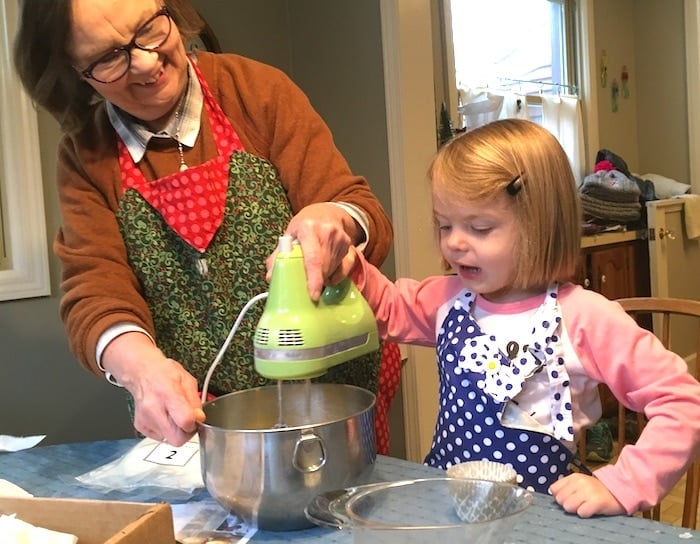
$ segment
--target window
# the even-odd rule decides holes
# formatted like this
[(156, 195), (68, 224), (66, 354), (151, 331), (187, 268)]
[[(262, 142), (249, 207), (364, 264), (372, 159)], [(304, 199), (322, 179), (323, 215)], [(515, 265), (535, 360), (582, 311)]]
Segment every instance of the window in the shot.
[(557, 137), (570, 159), (575, 178), (580, 179), (584, 173), (585, 147), (581, 106), (579, 96), (577, 53), (577, 8), (574, 0), (442, 0), (441, 25), (443, 60), (438, 65), (437, 81), (443, 88), (439, 94), (447, 107), (455, 129), (462, 131), (469, 130), (494, 120), (507, 117), (525, 118), (545, 126)]
[[(452, 72), (448, 77), (448, 85), (451, 79), (455, 90), (456, 106), (464, 106), (483, 91), (516, 93), (522, 98), (521, 107), (528, 107), (528, 118), (538, 122), (542, 116), (540, 95), (578, 95), (576, 41), (576, 9), (573, 0), (444, 0), (443, 21), (446, 58), (445, 69)], [(457, 124), (463, 129), (469, 122), (462, 114)]]
[(571, 3), (563, 0), (453, 0), (450, 3), (455, 74), (458, 87), (483, 87), (508, 89), (527, 94), (559, 94), (562, 89), (568, 94), (576, 92), (573, 48), (568, 45), (574, 43), (573, 25), (569, 24)]
[[(0, 301), (40, 296), (50, 294), (50, 284), (39, 143), (36, 111), (27, 96), (23, 93), (11, 62), (9, 47), (5, 47), (0, 58)], [(14, 36), (14, 25), (17, 18), (18, 0), (5, 0), (0, 5), (0, 44), (11, 44)]]

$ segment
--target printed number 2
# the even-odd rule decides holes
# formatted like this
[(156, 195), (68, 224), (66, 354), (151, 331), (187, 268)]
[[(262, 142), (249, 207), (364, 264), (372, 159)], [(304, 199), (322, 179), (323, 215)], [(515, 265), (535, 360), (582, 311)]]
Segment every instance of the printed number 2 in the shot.
[(173, 446), (163, 443), (158, 443), (145, 458), (145, 461), (157, 464), (179, 466), (185, 466), (198, 450), (199, 448), (198, 444), (193, 442), (189, 442), (178, 448), (173, 448)]

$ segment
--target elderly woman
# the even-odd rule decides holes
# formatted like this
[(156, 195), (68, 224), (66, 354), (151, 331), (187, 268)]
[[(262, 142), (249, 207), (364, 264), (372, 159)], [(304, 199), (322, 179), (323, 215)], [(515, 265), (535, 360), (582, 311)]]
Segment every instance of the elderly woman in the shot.
[[(351, 245), (357, 246), (377, 265), (386, 257), (393, 233), (388, 219), (364, 178), (352, 174), (333, 142), (329, 130), (302, 92), (279, 70), (233, 54), (186, 53), (185, 41), (198, 33), (202, 21), (184, 0), (24, 0), (14, 52), (16, 69), (31, 98), (56, 118), (64, 131), (58, 153), (57, 180), (63, 223), (53, 246), (63, 265), (61, 312), (73, 352), (85, 367), (126, 388), (134, 399), (134, 427), (144, 435), (176, 445), (186, 442), (204, 416), (197, 390), (242, 306), (255, 295), (265, 290), (277, 237), (285, 232), (299, 240), (305, 255), (309, 294), (317, 299), (324, 283), (339, 281), (336, 269)], [(267, 383), (252, 367), (252, 333), (262, 308), (253, 309), (244, 321), (208, 389), (219, 394)], [(378, 353), (369, 364), (342, 365), (333, 379), (377, 390)]]

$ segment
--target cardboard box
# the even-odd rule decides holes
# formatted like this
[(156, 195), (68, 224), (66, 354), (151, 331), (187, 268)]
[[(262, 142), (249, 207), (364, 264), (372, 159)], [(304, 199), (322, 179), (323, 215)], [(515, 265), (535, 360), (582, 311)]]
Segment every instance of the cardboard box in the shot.
[(17, 518), (33, 525), (56, 531), (72, 534), (78, 537), (78, 544), (171, 544), (175, 542), (171, 505), (164, 503), (150, 504), (144, 503), (72, 499), (42, 498), (18, 498), (0, 497), (0, 514), (16, 514)]

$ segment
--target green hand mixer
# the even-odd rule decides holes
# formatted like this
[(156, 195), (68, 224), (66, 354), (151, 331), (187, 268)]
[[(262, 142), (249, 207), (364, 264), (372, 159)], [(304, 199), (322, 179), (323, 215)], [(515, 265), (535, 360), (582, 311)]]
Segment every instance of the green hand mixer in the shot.
[(257, 372), (268, 378), (280, 380), (292, 380), (316, 377), (325, 373), (329, 368), (378, 349), (378, 334), (375, 317), (367, 302), (349, 277), (336, 286), (326, 286), (317, 302), (312, 300), (308, 292), (302, 251), (300, 245), (289, 236), (281, 235), (265, 307), (256, 329), (254, 339), (254, 361)]

